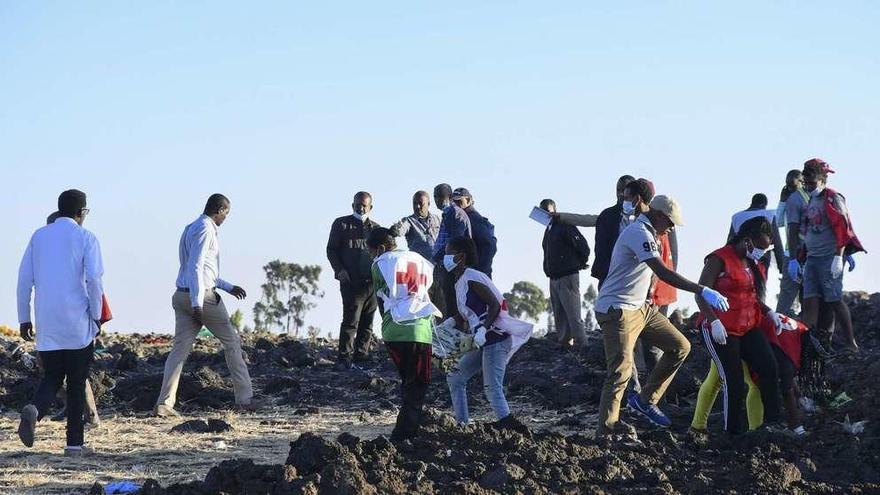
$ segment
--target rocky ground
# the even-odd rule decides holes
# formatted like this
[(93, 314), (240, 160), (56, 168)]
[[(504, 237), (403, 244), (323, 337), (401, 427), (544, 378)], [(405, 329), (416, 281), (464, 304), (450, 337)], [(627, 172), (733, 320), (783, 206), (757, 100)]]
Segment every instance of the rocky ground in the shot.
[[(717, 413), (710, 420), (710, 437), (692, 436), (687, 430), (697, 390), (709, 362), (696, 334), (686, 330), (694, 345), (691, 357), (676, 378), (663, 407), (675, 422), (669, 431), (657, 431), (633, 420), (639, 431), (639, 441), (609, 447), (595, 440), (596, 408), (604, 374), (604, 358), (598, 337), (583, 351), (564, 350), (548, 339), (532, 339), (513, 359), (508, 368), (507, 389), (515, 412), (527, 427), (514, 431), (501, 429), (487, 421), (459, 429), (449, 415), (449, 400), (442, 372), (436, 369), (429, 398), (430, 409), (420, 438), (394, 446), (386, 438), (397, 401), (397, 382), (394, 369), (381, 348), (361, 370), (339, 372), (332, 367), (333, 347), (329, 341), (302, 342), (280, 336), (248, 335), (244, 341), (257, 391), (267, 398), (272, 409), (303, 420), (288, 441), (287, 458), (243, 454), (223, 461), (205, 473), (197, 469), (188, 477), (141, 476), (142, 493), (162, 494), (387, 493), (843, 493), (880, 493), (880, 310), (880, 294), (851, 293), (848, 297), (862, 353), (832, 361), (829, 379), (836, 393), (845, 392), (855, 400), (836, 408), (827, 407), (807, 418), (808, 438), (797, 439), (761, 431), (732, 440), (721, 434)], [(163, 362), (169, 348), (168, 336), (107, 335), (96, 361), (93, 381), (102, 415), (116, 415), (118, 421), (137, 422), (152, 408), (161, 383)], [(176, 436), (214, 435), (217, 440), (236, 433), (217, 415), (230, 406), (232, 395), (223, 357), (212, 338), (200, 340), (186, 367), (179, 394), (179, 409), (188, 414), (189, 423), (178, 421)], [(37, 375), (7, 341), (7, 352), (0, 351), (0, 407), (9, 418), (30, 398)], [(380, 428), (307, 431), (307, 418), (332, 413), (356, 418), (360, 424), (381, 424)], [(261, 427), (278, 429), (273, 421), (252, 422), (245, 429), (259, 437)], [(470, 389), (475, 408), (483, 405), (478, 377)], [(852, 425), (864, 421), (862, 432), (852, 433)], [(6, 431), (3, 442), (12, 441), (15, 431)]]

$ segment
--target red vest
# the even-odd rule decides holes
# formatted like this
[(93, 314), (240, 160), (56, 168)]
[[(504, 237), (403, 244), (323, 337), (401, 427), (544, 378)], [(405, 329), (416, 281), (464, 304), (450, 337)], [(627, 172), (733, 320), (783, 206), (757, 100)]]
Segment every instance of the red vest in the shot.
[(729, 311), (716, 313), (729, 334), (736, 336), (741, 336), (758, 327), (763, 317), (762, 307), (759, 300), (753, 273), (737, 254), (733, 246), (726, 246), (711, 253), (721, 259), (724, 267), (713, 288), (726, 297), (730, 306)]
[[(664, 306), (669, 305), (677, 301), (677, 290), (672, 286), (658, 279), (655, 286), (653, 296), (653, 304), (657, 306)], [(671, 270), (675, 271), (673, 264), (671, 245), (668, 233), (657, 237), (661, 247), (661, 260), (665, 266)]]

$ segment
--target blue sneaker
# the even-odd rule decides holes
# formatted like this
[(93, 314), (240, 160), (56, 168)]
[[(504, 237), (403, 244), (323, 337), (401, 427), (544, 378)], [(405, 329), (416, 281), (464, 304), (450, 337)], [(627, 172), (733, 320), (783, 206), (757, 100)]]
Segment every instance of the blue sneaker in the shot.
[(665, 428), (671, 426), (671, 420), (655, 405), (644, 403), (638, 394), (633, 393), (629, 395), (627, 402), (629, 409), (640, 414), (656, 425)]

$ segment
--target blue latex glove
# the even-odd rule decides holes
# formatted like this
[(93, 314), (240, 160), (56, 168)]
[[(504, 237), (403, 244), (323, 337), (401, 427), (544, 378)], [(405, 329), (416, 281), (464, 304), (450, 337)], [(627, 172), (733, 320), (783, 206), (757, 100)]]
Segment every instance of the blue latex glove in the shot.
[(846, 258), (846, 263), (850, 265), (849, 266), (848, 272), (851, 272), (855, 270), (856, 264), (854, 257), (852, 255), (848, 255)]
[(709, 304), (715, 309), (724, 312), (729, 309), (729, 304), (727, 298), (720, 293), (708, 287), (704, 287), (701, 293), (701, 295), (706, 301)]
[(796, 282), (800, 282), (800, 274), (801, 268), (800, 263), (796, 260), (793, 259), (789, 261), (787, 269), (787, 273), (790, 279)]

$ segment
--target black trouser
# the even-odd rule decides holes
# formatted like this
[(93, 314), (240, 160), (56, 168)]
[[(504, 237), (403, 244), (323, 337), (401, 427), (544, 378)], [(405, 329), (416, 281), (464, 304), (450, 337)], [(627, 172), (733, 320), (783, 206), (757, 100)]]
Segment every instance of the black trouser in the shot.
[(747, 431), (747, 421), (745, 411), (745, 402), (746, 388), (741, 364), (744, 360), (751, 371), (758, 375), (762, 401), (764, 406), (764, 423), (780, 422), (779, 374), (773, 351), (766, 337), (760, 329), (753, 329), (741, 337), (728, 335), (726, 345), (719, 345), (712, 338), (708, 325), (704, 325), (703, 336), (709, 352), (717, 367), (723, 384), (725, 431), (731, 434), (739, 434)]
[(400, 440), (415, 436), (418, 430), (422, 414), (425, 398), (430, 381), (432, 352), (430, 344), (411, 342), (386, 342), (386, 346), (393, 362), (396, 366), (402, 381), (401, 388), (402, 402), (391, 438), (393, 440)]
[(771, 344), (772, 350), (776, 359), (779, 376), (780, 390), (784, 395), (786, 393), (794, 387), (794, 381), (797, 371), (792, 361), (779, 346)]
[(339, 357), (343, 360), (352, 360), (352, 353), (357, 358), (363, 358), (368, 355), (373, 337), (372, 332), (372, 327), (377, 304), (372, 285), (354, 286), (343, 282), (340, 286), (343, 305), (343, 313), (339, 338)]
[(41, 351), (39, 355), (43, 368), (43, 376), (33, 398), (33, 404), (38, 410), (38, 421), (48, 412), (54, 402), (58, 391), (66, 379), (67, 383), (67, 446), (82, 446), (84, 442), (83, 416), (86, 398), (85, 385), (93, 359), (93, 343), (85, 348), (74, 350)]

